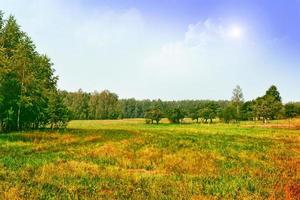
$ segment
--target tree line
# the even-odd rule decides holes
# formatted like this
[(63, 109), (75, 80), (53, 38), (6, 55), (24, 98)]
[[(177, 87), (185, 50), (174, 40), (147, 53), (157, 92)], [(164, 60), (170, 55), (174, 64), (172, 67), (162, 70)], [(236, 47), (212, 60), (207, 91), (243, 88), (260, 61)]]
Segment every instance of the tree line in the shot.
[(229, 102), (225, 101), (197, 100), (168, 101), (156, 100), (151, 100), (147, 99), (143, 100), (137, 100), (133, 98), (127, 99), (119, 99), (118, 95), (112, 92), (105, 90), (101, 92), (97, 92), (89, 93), (80, 90), (76, 92), (72, 92), (62, 91), (61, 93), (64, 99), (64, 103), (67, 107), (70, 113), (69, 118), (73, 120), (91, 120), (112, 119), (135, 118), (144, 118), (147, 113), (148, 112), (154, 109), (159, 110), (164, 116), (172, 110), (178, 108), (180, 112), (186, 113), (191, 111), (199, 107), (206, 107), (206, 105), (211, 105), (214, 107), (222, 108)]
[(0, 10), (0, 132), (5, 131), (10, 131), (46, 127), (60, 127), (65, 125), (67, 121), (68, 115), (67, 107), (64, 105), (62, 96), (60, 95), (56, 85), (58, 78), (54, 74), (51, 61), (47, 56), (38, 53), (34, 44), (30, 37), (24, 32), (20, 28), (13, 16), (4, 19), (4, 14)]
[(244, 101), (242, 89), (238, 85), (233, 91), (232, 99), (216, 101), (210, 100), (187, 100), (175, 101), (149, 100), (137, 100), (133, 98), (127, 99), (119, 99), (118, 95), (107, 90), (100, 92), (87, 93), (80, 90), (77, 92), (69, 92), (65, 91), (61, 92), (63, 96), (64, 103), (69, 110), (70, 114), (69, 118), (75, 120), (119, 119), (128, 118), (146, 118), (146, 123), (159, 123), (162, 118), (168, 118), (171, 123), (181, 123), (186, 118), (191, 118), (196, 122), (211, 123), (217, 118), (226, 123), (250, 120), (261, 120), (265, 122), (276, 119), (287, 118), (292, 118), (300, 115), (300, 103), (293, 103), (283, 104), (277, 87), (273, 85), (266, 91), (265, 95), (250, 101)]

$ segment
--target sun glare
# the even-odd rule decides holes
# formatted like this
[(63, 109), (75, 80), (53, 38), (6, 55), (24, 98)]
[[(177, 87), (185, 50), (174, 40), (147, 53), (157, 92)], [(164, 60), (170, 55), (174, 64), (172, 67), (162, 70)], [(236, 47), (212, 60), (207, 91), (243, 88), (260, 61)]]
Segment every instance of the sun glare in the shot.
[(230, 37), (237, 39), (241, 38), (243, 33), (242, 29), (238, 26), (234, 26), (233, 28), (232, 26), (229, 33)]

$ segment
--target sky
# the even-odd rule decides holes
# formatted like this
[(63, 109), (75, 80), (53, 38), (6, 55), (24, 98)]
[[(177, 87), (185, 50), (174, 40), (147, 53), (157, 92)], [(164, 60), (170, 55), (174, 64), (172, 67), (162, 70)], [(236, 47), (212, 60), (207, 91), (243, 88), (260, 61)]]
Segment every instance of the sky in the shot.
[(120, 98), (177, 100), (182, 99), (231, 99), (233, 88), (237, 85), (241, 86), (246, 100), (253, 99), (264, 94), (267, 89), (273, 84), (277, 86), (282, 96), (284, 102), (300, 100), (300, 0), (194, 0), (104, 0), (100, 1), (94, 0), (0, 0), (0, 9), (4, 11), (7, 17), (10, 13), (15, 16), (23, 31), (27, 32), (36, 45), (39, 52), (50, 56), (59, 79), (58, 86), (62, 90), (76, 91), (80, 88), (89, 92), (107, 89), (118, 94)]

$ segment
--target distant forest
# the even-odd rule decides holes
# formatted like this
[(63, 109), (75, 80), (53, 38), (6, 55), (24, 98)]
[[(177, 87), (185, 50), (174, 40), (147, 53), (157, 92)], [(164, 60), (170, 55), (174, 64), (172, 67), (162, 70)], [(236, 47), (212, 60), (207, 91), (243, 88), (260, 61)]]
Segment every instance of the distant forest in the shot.
[(211, 100), (182, 100), (178, 101), (146, 100), (137, 100), (133, 98), (129, 99), (118, 99), (118, 95), (107, 90), (101, 92), (87, 93), (80, 90), (76, 92), (61, 91), (60, 94), (64, 100), (64, 105), (66, 105), (69, 111), (69, 117), (73, 120), (117, 119), (128, 118), (146, 118), (150, 120), (150, 123), (159, 122), (161, 118), (168, 118), (171, 122), (180, 123), (185, 118), (191, 118), (197, 122), (212, 123), (213, 119), (217, 118), (225, 122), (234, 122), (244, 120), (261, 120), (265, 121), (269, 120), (287, 118), (292, 118), (300, 115), (300, 103), (290, 103), (283, 105), (280, 94), (275, 85), (272, 85), (263, 96), (251, 101), (244, 101), (243, 96), (242, 89), (238, 86), (233, 90), (232, 99), (215, 101)]
[(232, 99), (216, 101), (208, 100), (191, 100), (173, 101), (151, 100), (119, 99), (118, 95), (107, 90), (100, 92), (88, 93), (81, 90), (77, 92), (58, 91), (57, 84), (58, 77), (54, 76), (54, 71), (51, 61), (46, 55), (42, 55), (37, 52), (35, 46), (29, 36), (21, 30), (14, 17), (10, 16), (6, 19), (2, 18), (4, 13), (0, 12), (0, 132), (14, 131), (27, 129), (48, 128), (58, 128), (65, 127), (69, 120), (124, 119), (122, 118), (146, 118), (146, 123), (158, 123), (163, 117), (167, 118), (173, 123), (182, 123), (184, 118), (192, 118), (195, 122), (212, 123), (217, 118), (225, 122), (235, 122), (243, 120), (262, 120), (266, 122), (270, 120), (284, 118), (292, 118), (300, 115), (300, 103), (293, 103), (283, 104), (281, 98), (280, 93), (274, 85), (269, 88), (264, 95), (251, 101), (244, 101), (242, 90), (238, 85), (233, 91)]

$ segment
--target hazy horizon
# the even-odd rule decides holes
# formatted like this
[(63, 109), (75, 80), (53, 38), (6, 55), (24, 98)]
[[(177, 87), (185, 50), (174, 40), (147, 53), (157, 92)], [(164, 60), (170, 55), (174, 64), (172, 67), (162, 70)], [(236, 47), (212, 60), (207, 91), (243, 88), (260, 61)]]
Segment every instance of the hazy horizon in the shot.
[(135, 1), (131, 0), (113, 1), (77, 0), (73, 1), (45, 0), (34, 0), (26, 1), (14, 0), (8, 1), (0, 0), (0, 5), (6, 16), (10, 14), (15, 16), (23, 31), (27, 32), (36, 45), (39, 52), (47, 54), (51, 59), (59, 79), (58, 85), (61, 90), (76, 91), (80, 88), (88, 92), (99, 91), (107, 89), (118, 94), (120, 98), (175, 100), (192, 99), (203, 99), (226, 100), (230, 99), (233, 88), (237, 85), (241, 85), (246, 101), (263, 95), (270, 86), (274, 84), (278, 87), (284, 102), (299, 101), (300, 97), (299, 89), (300, 81), (299, 55), (300, 51), (300, 30), (297, 26), (300, 20), (300, 1), (292, 0), (287, 3), (283, 1), (223, 1), (219, 0), (207, 1), (190, 0), (179, 3), (173, 0), (151, 1)]

